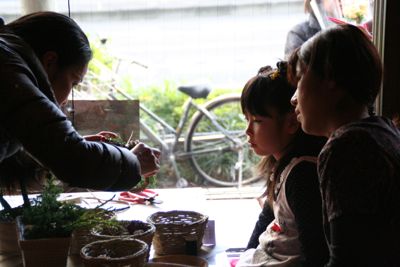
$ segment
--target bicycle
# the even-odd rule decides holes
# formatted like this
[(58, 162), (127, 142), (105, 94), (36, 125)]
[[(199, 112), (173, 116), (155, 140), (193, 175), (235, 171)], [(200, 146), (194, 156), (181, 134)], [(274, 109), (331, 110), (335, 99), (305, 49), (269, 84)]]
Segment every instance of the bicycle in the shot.
[[(219, 186), (239, 186), (256, 182), (260, 178), (254, 175), (252, 170), (259, 159), (250, 149), (246, 140), (246, 135), (244, 131), (246, 123), (241, 111), (239, 94), (225, 94), (209, 101), (202, 105), (196, 104), (195, 99), (206, 99), (212, 89), (205, 86), (182, 86), (177, 89), (189, 97), (183, 105), (183, 112), (176, 129), (146, 107), (140, 102), (140, 110), (148, 115), (150, 119), (157, 123), (161, 128), (157, 134), (140, 116), (140, 128), (147, 138), (161, 148), (162, 152), (171, 163), (178, 181), (186, 181), (181, 175), (176, 161), (188, 159), (193, 170), (204, 180)], [(119, 95), (128, 100), (134, 99), (122, 91), (113, 82), (106, 85), (109, 91), (106, 97), (110, 100), (117, 100)], [(189, 120), (189, 113), (192, 108), (196, 111), (191, 118), (185, 137), (182, 141), (183, 130)], [(182, 150), (180, 144), (183, 140), (184, 145)], [(87, 76), (96, 75), (88, 72)]]
[[(203, 105), (199, 105), (193, 100), (201, 98), (206, 99), (211, 90), (207, 87), (201, 86), (182, 86), (177, 89), (189, 97), (184, 104), (183, 113), (176, 129), (154, 113), (141, 103), (139, 108), (163, 128), (165, 139), (155, 132), (140, 118), (141, 131), (152, 141), (160, 146), (172, 164), (177, 178), (181, 178), (176, 160), (189, 159), (193, 170), (203, 179), (217, 185), (224, 186), (239, 186), (254, 182), (260, 178), (254, 175), (252, 170), (256, 161), (258, 161), (257, 157), (249, 148), (244, 130), (246, 125), (240, 109), (240, 94), (225, 94), (209, 101)], [(183, 130), (189, 118), (189, 112), (193, 107), (196, 111), (190, 121), (184, 142), (184, 151), (178, 149)], [(127, 99), (133, 98), (117, 89), (116, 90)]]

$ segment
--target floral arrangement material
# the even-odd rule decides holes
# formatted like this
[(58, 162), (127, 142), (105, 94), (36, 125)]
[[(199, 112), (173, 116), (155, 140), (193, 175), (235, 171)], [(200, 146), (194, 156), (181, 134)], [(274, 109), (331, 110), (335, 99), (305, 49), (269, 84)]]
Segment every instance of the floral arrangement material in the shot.
[(361, 24), (366, 16), (368, 12), (368, 1), (362, 0), (363, 1), (357, 0), (345, 0), (342, 6), (344, 18), (348, 20), (357, 24)]
[(129, 190), (129, 191), (134, 192), (140, 192), (146, 189), (147, 188), (153, 188), (155, 187), (157, 183), (156, 176), (152, 176), (148, 177), (143, 177), (143, 178), (136, 186)]
[(139, 142), (138, 140), (129, 140), (128, 142), (124, 142), (122, 138), (119, 136), (115, 137), (110, 137), (105, 140), (106, 143), (112, 144), (117, 146), (124, 147), (130, 149), (134, 148)]
[(94, 233), (102, 235), (114, 236), (133, 235), (139, 235), (143, 234), (147, 231), (152, 229), (152, 226), (147, 223), (142, 222), (142, 221), (135, 220), (133, 221), (123, 221), (116, 225), (105, 226), (95, 227), (93, 230)]
[(33, 201), (31, 206), (23, 209), (21, 218), (22, 222), (25, 226), (24, 233), (24, 237), (28, 239), (32, 239), (54, 237), (69, 237), (74, 229), (89, 229), (97, 225), (112, 225), (116, 223), (109, 211), (100, 208), (104, 203), (93, 209), (86, 209), (74, 204), (57, 201), (57, 199), (62, 190), (54, 184), (54, 180), (52, 177), (45, 186), (43, 193), (35, 199)]
[[(150, 177), (144, 177), (135, 187), (130, 190), (132, 192), (138, 192), (142, 191), (147, 188), (154, 188), (156, 185), (156, 179), (155, 175)], [(131, 140), (131, 139), (127, 142), (125, 143), (120, 136), (116, 137), (112, 137), (108, 138), (105, 142), (111, 144), (122, 147), (124, 147), (131, 150), (132, 149), (139, 143), (139, 140)]]

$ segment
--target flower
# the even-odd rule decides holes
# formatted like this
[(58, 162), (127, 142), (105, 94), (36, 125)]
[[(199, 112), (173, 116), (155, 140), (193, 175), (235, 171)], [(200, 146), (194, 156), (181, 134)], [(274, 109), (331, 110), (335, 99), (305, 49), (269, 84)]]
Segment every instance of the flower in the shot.
[(362, 22), (365, 18), (367, 16), (368, 10), (368, 5), (366, 1), (354, 0), (348, 0), (342, 5), (343, 9), (343, 16), (348, 20), (356, 22), (358, 24), (362, 23)]
[(280, 76), (279, 70), (276, 70), (268, 76), (271, 78), (269, 79), (274, 80), (279, 77), (279, 74)]
[(272, 231), (278, 233), (280, 233), (282, 230), (280, 226), (278, 225), (280, 224), (274, 223), (272, 227), (271, 228)]

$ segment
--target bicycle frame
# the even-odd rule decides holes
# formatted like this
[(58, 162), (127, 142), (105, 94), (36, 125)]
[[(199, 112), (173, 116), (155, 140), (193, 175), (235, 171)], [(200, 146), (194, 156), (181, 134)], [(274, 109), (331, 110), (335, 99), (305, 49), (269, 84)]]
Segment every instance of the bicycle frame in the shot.
[[(224, 134), (224, 136), (236, 144), (239, 144), (237, 140), (233, 139), (226, 131), (213, 117), (204, 107), (197, 104), (190, 98), (185, 102), (184, 107), (184, 112), (179, 122), (176, 130), (174, 129), (166, 122), (147, 108), (144, 105), (140, 104), (140, 109), (150, 116), (153, 119), (159, 123), (174, 135), (174, 140), (171, 146), (168, 145), (168, 143), (161, 139), (158, 134), (154, 133), (141, 119), (140, 122), (141, 130), (154, 142), (158, 144), (164, 149), (168, 150), (170, 152), (174, 152), (177, 145), (182, 134), (185, 125), (188, 119), (189, 112), (192, 107), (201, 112), (212, 122), (214, 126)], [(189, 155), (192, 153), (180, 153), (180, 157)]]
[(140, 104), (140, 109), (148, 115), (154, 120), (162, 125), (166, 129), (174, 135), (174, 140), (171, 145), (168, 145), (168, 142), (165, 141), (156, 133), (148, 126), (146, 124), (141, 118), (140, 121), (140, 125), (141, 129), (150, 140), (156, 143), (161, 146), (163, 150), (167, 151), (168, 153), (172, 153), (175, 149), (183, 130), (183, 128), (186, 123), (188, 119), (189, 110), (193, 104), (191, 97), (184, 103), (184, 113), (180, 120), (178, 124), (177, 129), (175, 129), (164, 120), (158, 116), (142, 104)]
[(181, 117), (176, 130), (171, 127), (168, 123), (143, 105), (141, 104), (139, 105), (141, 110), (150, 116), (154, 120), (161, 124), (165, 128), (174, 135), (174, 140), (171, 146), (166, 142), (148, 126), (144, 122), (141, 118), (140, 120), (140, 125), (141, 129), (148, 138), (162, 147), (163, 152), (167, 152), (168, 158), (172, 164), (177, 180), (181, 179), (181, 175), (176, 162), (176, 158), (174, 153), (180, 137), (182, 133), (184, 125), (185, 125), (188, 119), (188, 115), (192, 105), (193, 105), (192, 98), (188, 97), (190, 98), (186, 101), (184, 105), (184, 112), (182, 117)]
[[(174, 141), (170, 144), (165, 141), (147, 125), (144, 121), (140, 119), (140, 125), (141, 129), (146, 136), (152, 141), (161, 146), (164, 152), (167, 152), (168, 158), (171, 162), (178, 180), (181, 178), (179, 170), (177, 166), (176, 159), (183, 159), (191, 156), (194, 152), (184, 152), (184, 151), (176, 153), (176, 148), (178, 144), (184, 128), (188, 120), (189, 112), (192, 107), (198, 111), (204, 114), (213, 124), (216, 128), (222, 132), (224, 136), (230, 140), (241, 149), (241, 143), (231, 137), (226, 131), (213, 117), (207, 109), (202, 106), (195, 103), (191, 97), (189, 97), (184, 104), (183, 114), (180, 120), (176, 129), (173, 129), (171, 125), (144, 106), (145, 105), (140, 104), (140, 109), (154, 120), (159, 123), (166, 129), (174, 135)], [(210, 149), (195, 153), (208, 153), (214, 151)], [(240, 171), (239, 184), (240, 184), (242, 179)], [(241, 166), (235, 166), (237, 167), (241, 168)]]

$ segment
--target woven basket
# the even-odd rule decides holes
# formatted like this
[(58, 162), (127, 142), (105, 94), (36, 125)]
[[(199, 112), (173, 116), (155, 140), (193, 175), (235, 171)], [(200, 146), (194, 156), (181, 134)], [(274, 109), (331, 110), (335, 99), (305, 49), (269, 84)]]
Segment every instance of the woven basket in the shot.
[(92, 242), (97, 241), (99, 240), (91, 234), (91, 231), (86, 229), (77, 229), (72, 232), (71, 239), (71, 241), (69, 253), (71, 255), (80, 255), (80, 250), (81, 252), (82, 247)]
[[(92, 234), (91, 227), (90, 228), (84, 227), (85, 228), (81, 228), (75, 229), (72, 233), (71, 238), (71, 242), (69, 254), (71, 255), (75, 255), (79, 256), (81, 251), (82, 247), (92, 242), (102, 240), (105, 238), (100, 238)], [(96, 219), (98, 219), (100, 224), (101, 219), (102, 220), (106, 220), (115, 218), (115, 216), (114, 212), (107, 211), (103, 210), (102, 210), (96, 214)]]
[(161, 212), (157, 212), (148, 217), (149, 222), (155, 225), (156, 231), (153, 240), (153, 244), (157, 255), (182, 254), (192, 253), (193, 245), (196, 254), (201, 248), (204, 231), (208, 220), (208, 216), (192, 211), (183, 211), (173, 210), (175, 211)]
[(120, 266), (124, 266), (141, 267), (145, 266), (147, 249), (148, 249), (147, 244), (141, 240), (133, 239), (124, 239), (119, 238), (115, 239), (98, 241), (91, 243), (83, 247), (81, 251), (81, 257), (85, 266), (88, 267), (109, 266), (107, 267)]
[(107, 233), (106, 229), (95, 228), (91, 230), (91, 234), (95, 240), (106, 240), (118, 238), (129, 238), (141, 240), (145, 242), (148, 246), (148, 249), (146, 258), (148, 259), (155, 231), (155, 226), (152, 224), (144, 222), (137, 220), (131, 221), (120, 221), (122, 228), (127, 231), (123, 233)]

